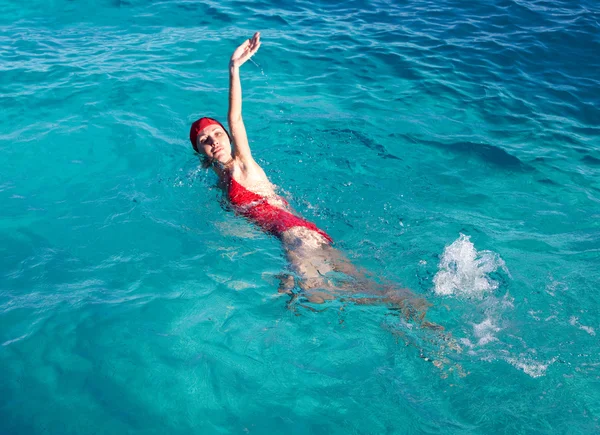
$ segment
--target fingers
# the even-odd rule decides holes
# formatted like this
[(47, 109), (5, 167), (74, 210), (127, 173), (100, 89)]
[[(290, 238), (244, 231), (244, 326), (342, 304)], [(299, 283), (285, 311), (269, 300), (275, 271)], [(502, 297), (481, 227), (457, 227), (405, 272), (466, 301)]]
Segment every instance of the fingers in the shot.
[(256, 45), (248, 47), (240, 57), (240, 60), (246, 61), (252, 57), (258, 50), (260, 46), (260, 42)]
[(257, 44), (260, 45), (260, 35), (257, 31), (253, 36), (242, 43), (238, 48), (238, 50), (243, 49), (244, 51), (248, 50), (253, 51), (257, 45)]
[(250, 44), (250, 48), (253, 52), (257, 50), (260, 46), (260, 32), (256, 32), (250, 40), (249, 39)]
[(237, 50), (244, 49), (244, 50), (248, 48), (251, 44), (252, 42), (249, 38), (249, 40), (244, 41), (238, 48)]
[(253, 50), (259, 46), (260, 46), (260, 33), (256, 32), (253, 36), (242, 43), (239, 48), (245, 48), (243, 49), (249, 48), (247, 49)]
[(253, 56), (258, 50), (261, 44), (260, 41), (258, 42), (249, 48), (249, 56)]
[(259, 48), (261, 44), (260, 37), (260, 33), (256, 32), (253, 36), (242, 43), (234, 52), (231, 58), (232, 64), (238, 67), (242, 65), (256, 53)]

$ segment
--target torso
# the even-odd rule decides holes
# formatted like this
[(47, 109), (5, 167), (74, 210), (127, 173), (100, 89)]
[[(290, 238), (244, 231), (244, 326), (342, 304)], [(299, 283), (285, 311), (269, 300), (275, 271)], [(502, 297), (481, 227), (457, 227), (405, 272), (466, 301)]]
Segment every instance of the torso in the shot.
[(257, 194), (265, 198), (272, 205), (288, 210), (289, 208), (286, 201), (277, 194), (275, 190), (275, 186), (270, 182), (264, 171), (256, 162), (246, 163), (242, 163), (236, 159), (233, 164), (231, 170), (222, 174), (218, 174), (225, 186), (229, 186), (232, 177), (238, 183), (248, 190)]
[[(297, 219), (288, 228), (284, 227), (275, 232), (284, 243), (288, 251), (292, 250), (303, 255), (308, 255), (308, 252), (319, 249), (332, 242), (330, 237), (319, 229), (312, 223), (297, 217), (285, 199), (278, 195), (275, 190), (275, 186), (270, 182), (263, 169), (254, 162), (246, 164), (236, 160), (228, 170), (216, 170), (219, 177), (228, 194), (229, 198), (233, 205), (242, 207), (251, 206), (246, 211), (259, 225), (273, 229), (269, 222), (273, 214), (262, 206), (254, 208), (257, 203), (267, 203), (271, 206), (285, 211), (283, 215), (277, 216), (295, 216), (291, 219)], [(283, 218), (284, 222), (289, 222), (288, 218)]]

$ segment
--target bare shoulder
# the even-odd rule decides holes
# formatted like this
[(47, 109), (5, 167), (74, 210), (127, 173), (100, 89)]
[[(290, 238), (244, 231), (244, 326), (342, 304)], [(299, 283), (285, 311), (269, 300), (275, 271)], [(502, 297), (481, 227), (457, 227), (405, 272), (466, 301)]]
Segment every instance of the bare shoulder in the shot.
[(246, 161), (237, 161), (232, 170), (231, 175), (235, 181), (250, 191), (269, 198), (278, 198), (276, 190), (276, 186), (271, 183), (263, 169), (254, 161), (250, 162)]
[(248, 185), (269, 183), (267, 175), (257, 162), (252, 158), (248, 159), (239, 159), (233, 168), (232, 175), (236, 180), (244, 185)]

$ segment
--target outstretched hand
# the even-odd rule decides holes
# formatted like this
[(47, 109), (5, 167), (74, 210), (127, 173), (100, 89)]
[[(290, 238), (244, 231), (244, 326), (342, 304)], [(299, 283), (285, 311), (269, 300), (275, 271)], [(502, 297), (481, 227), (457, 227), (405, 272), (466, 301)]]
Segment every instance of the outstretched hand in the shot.
[(240, 67), (257, 52), (261, 44), (260, 39), (260, 33), (256, 32), (253, 37), (247, 40), (238, 47), (234, 52), (231, 57), (230, 64), (231, 66)]

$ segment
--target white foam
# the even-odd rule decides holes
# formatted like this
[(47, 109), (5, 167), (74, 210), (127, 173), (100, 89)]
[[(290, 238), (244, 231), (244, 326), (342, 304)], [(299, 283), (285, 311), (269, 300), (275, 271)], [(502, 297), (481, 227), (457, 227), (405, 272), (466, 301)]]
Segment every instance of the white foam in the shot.
[(473, 324), (474, 332), (475, 335), (478, 339), (478, 345), (482, 346), (491, 342), (499, 339), (495, 337), (495, 333), (499, 332), (501, 329), (494, 323), (492, 319), (488, 318), (479, 324)]
[(591, 326), (580, 325), (579, 328), (584, 331), (593, 336), (597, 335), (596, 334), (594, 328), (590, 327)]
[(583, 325), (579, 323), (579, 318), (575, 317), (576, 316), (571, 316), (569, 323), (573, 326), (577, 326), (579, 329), (584, 331), (588, 333), (589, 335), (594, 336), (596, 335), (594, 328), (589, 326)]
[(555, 362), (556, 358), (554, 358), (549, 361), (545, 363), (540, 362), (527, 358), (520, 359), (516, 358), (510, 357), (505, 359), (508, 363), (521, 370), (528, 375), (534, 378), (540, 377), (544, 376), (549, 365)]
[(439, 295), (449, 295), (480, 298), (485, 294), (498, 288), (498, 282), (487, 276), (500, 268), (508, 273), (504, 262), (499, 255), (491, 251), (477, 251), (470, 240), (470, 236), (460, 234), (459, 238), (450, 245), (446, 247), (438, 265), (438, 271), (433, 280), (435, 287), (435, 292)]

